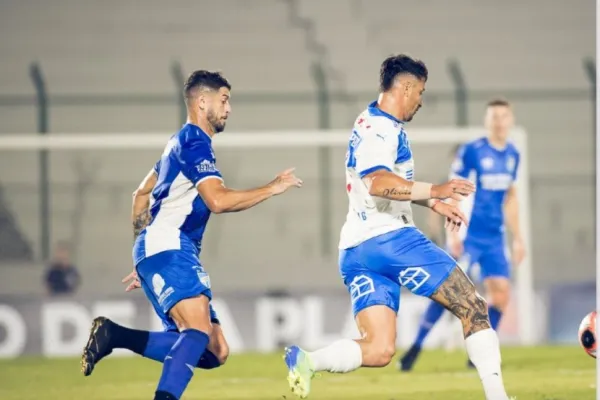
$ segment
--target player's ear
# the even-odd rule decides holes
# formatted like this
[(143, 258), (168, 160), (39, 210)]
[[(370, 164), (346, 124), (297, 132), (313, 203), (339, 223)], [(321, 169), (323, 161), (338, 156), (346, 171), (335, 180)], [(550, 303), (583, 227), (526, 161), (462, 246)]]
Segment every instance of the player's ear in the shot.
[(204, 92), (200, 92), (197, 98), (197, 107), (201, 110), (206, 110), (207, 106), (207, 100)]

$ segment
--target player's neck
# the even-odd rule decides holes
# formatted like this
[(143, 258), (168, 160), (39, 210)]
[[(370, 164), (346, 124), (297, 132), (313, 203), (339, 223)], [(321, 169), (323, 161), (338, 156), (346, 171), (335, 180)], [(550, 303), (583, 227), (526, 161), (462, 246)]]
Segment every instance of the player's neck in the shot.
[(211, 124), (206, 121), (206, 119), (203, 119), (198, 116), (190, 115), (188, 115), (187, 122), (185, 123), (190, 124), (200, 127), (199, 128), (209, 136), (212, 138), (213, 137), (215, 133)]
[(376, 106), (382, 111), (394, 117), (399, 121), (404, 121), (404, 116), (400, 114), (400, 108), (396, 100), (390, 96), (386, 96), (383, 92), (379, 96)]
[(507, 143), (507, 139), (493, 134), (489, 134), (488, 137), (488, 141), (492, 147), (493, 147), (499, 150), (503, 150), (506, 147)]

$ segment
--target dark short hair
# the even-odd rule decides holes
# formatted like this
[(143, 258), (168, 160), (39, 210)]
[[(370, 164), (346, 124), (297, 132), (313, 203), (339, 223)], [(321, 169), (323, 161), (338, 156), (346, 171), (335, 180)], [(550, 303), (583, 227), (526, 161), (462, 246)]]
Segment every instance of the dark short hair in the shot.
[(421, 61), (404, 54), (387, 57), (382, 63), (380, 71), (380, 90), (384, 92), (389, 90), (392, 86), (396, 77), (401, 74), (409, 74), (426, 81), (428, 77), (428, 70), (425, 64)]
[(220, 88), (225, 87), (231, 91), (231, 84), (225, 79), (220, 72), (212, 72), (204, 70), (197, 70), (190, 74), (184, 85), (184, 97), (187, 98), (191, 97), (193, 91), (200, 89), (207, 90), (218, 91)]
[(505, 99), (501, 98), (494, 98), (487, 103), (487, 107), (495, 107), (499, 106), (504, 107), (509, 107), (510, 109), (511, 105), (510, 102)]

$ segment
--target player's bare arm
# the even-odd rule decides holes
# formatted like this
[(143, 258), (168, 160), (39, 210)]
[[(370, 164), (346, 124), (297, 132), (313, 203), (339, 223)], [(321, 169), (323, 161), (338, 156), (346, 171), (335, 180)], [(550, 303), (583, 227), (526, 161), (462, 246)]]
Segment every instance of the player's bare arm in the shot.
[[(408, 181), (389, 171), (381, 169), (373, 172), (365, 176), (363, 180), (369, 189), (369, 194), (373, 196), (400, 201), (425, 201), (431, 199), (444, 199), (451, 198), (459, 200), (475, 191), (473, 183), (467, 180), (459, 179), (455, 179), (440, 185), (434, 185), (429, 183)], [(431, 203), (426, 205), (430, 207), (434, 204)]]
[(142, 181), (137, 189), (133, 192), (132, 213), (132, 219), (134, 234), (135, 239), (150, 222), (150, 215), (149, 210), (150, 196), (157, 180), (157, 175), (155, 171), (151, 170)]
[(518, 265), (523, 259), (525, 255), (525, 249), (520, 227), (519, 206), (516, 186), (513, 184), (507, 192), (504, 204), (505, 221), (513, 238), (512, 252), (514, 265)]
[(198, 184), (197, 188), (200, 195), (210, 210), (215, 213), (239, 212), (251, 208), (272, 197), (283, 193), (293, 187), (302, 187), (302, 181), (293, 174), (294, 169), (289, 169), (279, 174), (275, 179), (266, 185), (258, 188), (247, 190), (236, 190), (227, 188), (222, 180), (218, 179), (207, 179)]

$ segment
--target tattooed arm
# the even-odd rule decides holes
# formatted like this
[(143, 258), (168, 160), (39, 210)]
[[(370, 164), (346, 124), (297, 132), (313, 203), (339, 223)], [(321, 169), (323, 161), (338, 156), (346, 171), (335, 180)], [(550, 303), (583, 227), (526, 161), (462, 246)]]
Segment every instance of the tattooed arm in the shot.
[[(363, 179), (369, 190), (369, 194), (373, 196), (402, 201), (410, 201), (412, 198), (415, 182), (409, 181), (404, 179), (390, 171), (383, 169), (379, 169), (365, 176)], [(426, 198), (431, 198), (431, 193), (425, 193), (429, 196)]]
[(455, 179), (440, 185), (433, 185), (429, 183), (408, 181), (404, 179), (392, 172), (384, 169), (379, 169), (365, 176), (363, 180), (369, 189), (369, 194), (373, 196), (386, 198), (391, 200), (406, 201), (412, 201), (418, 204), (431, 208), (436, 204), (430, 199), (441, 199), (452, 198), (460, 201), (464, 196), (471, 194), (475, 189), (473, 184), (467, 180), (459, 179)]
[(157, 173), (153, 168), (142, 181), (137, 189), (133, 192), (132, 213), (132, 220), (134, 235), (134, 240), (141, 232), (150, 222), (150, 215), (149, 210), (150, 196), (157, 180)]

